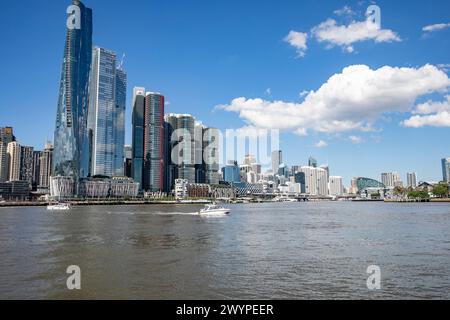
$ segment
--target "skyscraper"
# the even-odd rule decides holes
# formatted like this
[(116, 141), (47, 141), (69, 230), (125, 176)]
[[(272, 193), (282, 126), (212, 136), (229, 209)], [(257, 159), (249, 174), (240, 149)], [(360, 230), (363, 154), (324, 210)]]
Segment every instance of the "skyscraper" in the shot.
[(42, 151), (33, 151), (33, 156), (32, 175), (32, 182), (33, 190), (36, 190), (37, 186), (39, 186), (40, 176), (40, 160), (42, 153)]
[(274, 175), (276, 175), (278, 174), (278, 170), (280, 165), (283, 161), (282, 160), (282, 151), (280, 150), (277, 150), (273, 151), (271, 156), (272, 158), (272, 171)]
[(27, 181), (31, 187), (33, 180), (33, 147), (25, 146), (21, 146), (20, 151), (20, 180), (23, 181)]
[(443, 181), (448, 182), (450, 183), (450, 158), (443, 158), (441, 161), (442, 166), (443, 180)]
[(308, 160), (308, 166), (312, 167), (317, 168), (317, 164), (318, 164), (317, 160), (311, 156), (310, 156)]
[(203, 128), (203, 160), (205, 172), (205, 183), (214, 185), (219, 184), (220, 176), (220, 165), (219, 150), (220, 148), (219, 143), (220, 133), (218, 129), (214, 128)]
[(92, 60), (92, 10), (88, 8), (79, 0), (73, 0), (72, 5), (79, 8), (79, 14), (73, 16), (74, 25), (67, 26), (64, 56), (61, 71), (60, 85), (54, 139), (55, 146), (54, 153), (54, 175), (72, 177), (75, 183), (79, 178), (86, 177), (89, 171), (89, 148), (87, 132), (89, 74)]
[(388, 173), (382, 173), (381, 176), (382, 183), (388, 188), (393, 188), (400, 185), (401, 183), (401, 181), (400, 174), (396, 172), (390, 172)]
[(88, 119), (88, 129), (90, 156), (89, 172), (91, 176), (100, 175), (112, 177), (115, 176), (123, 176), (123, 167), (124, 157), (123, 153), (125, 132), (124, 129), (125, 124), (126, 74), (121, 68), (117, 68), (116, 63), (116, 53), (99, 47), (93, 49), (92, 56), (92, 67), (90, 77), (90, 93)]
[(48, 143), (45, 146), (45, 148), (43, 152), (42, 150), (40, 161), (40, 166), (39, 179), (40, 183), (39, 186), (43, 188), (49, 188), (50, 186), (50, 177), (52, 174), (52, 169), (53, 155), (54, 149), (52, 144)]
[(340, 176), (330, 176), (329, 179), (329, 194), (333, 196), (338, 196), (343, 195), (344, 191), (343, 184), (343, 178)]
[(11, 127), (1, 127), (0, 130), (0, 182), (4, 182), (8, 181), (9, 177), (9, 159), (7, 151), (7, 147), (9, 143), (15, 140), (15, 138), (13, 134), (13, 128)]
[(417, 180), (416, 173), (412, 172), (414, 173), (407, 173), (407, 187), (410, 188), (416, 188), (417, 186)]
[(19, 143), (15, 141), (8, 143), (7, 150), (8, 155), (9, 171), (8, 180), (11, 181), (20, 181), (20, 177), (21, 157), (21, 147)]
[(147, 92), (145, 97), (144, 120), (144, 160), (143, 181), (144, 189), (150, 191), (162, 191), (164, 188), (164, 173), (165, 169), (164, 162), (164, 96), (159, 93)]
[(144, 155), (144, 119), (145, 97), (145, 88), (135, 87), (133, 91), (133, 99), (132, 122), (132, 166), (131, 164), (132, 177), (134, 181), (140, 184), (140, 189), (144, 188), (143, 187), (143, 177)]

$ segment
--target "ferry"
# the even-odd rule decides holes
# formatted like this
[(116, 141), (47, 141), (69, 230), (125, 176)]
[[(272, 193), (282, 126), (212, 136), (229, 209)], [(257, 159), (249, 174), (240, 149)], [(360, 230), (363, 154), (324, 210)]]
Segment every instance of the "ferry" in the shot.
[(203, 209), (202, 208), (199, 212), (200, 215), (227, 215), (229, 214), (231, 210), (220, 205), (214, 204), (208, 204), (210, 205), (206, 205)]

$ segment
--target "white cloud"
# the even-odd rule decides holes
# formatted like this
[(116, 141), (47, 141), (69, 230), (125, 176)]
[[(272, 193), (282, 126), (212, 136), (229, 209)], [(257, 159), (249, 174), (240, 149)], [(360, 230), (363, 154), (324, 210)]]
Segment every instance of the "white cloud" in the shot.
[(450, 112), (444, 111), (436, 114), (423, 116), (416, 115), (402, 122), (403, 126), (409, 127), (418, 128), (426, 126), (439, 127), (450, 127)]
[(362, 142), (363, 140), (360, 136), (356, 136), (352, 135), (353, 136), (349, 136), (348, 139), (354, 144), (358, 144)]
[(374, 70), (365, 65), (352, 65), (343, 69), (341, 73), (335, 74), (328, 79), (318, 90), (309, 92), (302, 103), (279, 101), (270, 101), (259, 98), (249, 99), (242, 97), (234, 99), (228, 104), (217, 107), (227, 111), (238, 113), (240, 117), (250, 125), (260, 128), (290, 130), (297, 134), (304, 133), (308, 130), (329, 133), (352, 131), (374, 131), (373, 125), (383, 114), (394, 112), (409, 113), (418, 97), (435, 92), (444, 92), (450, 85), (450, 80), (446, 73), (432, 65), (425, 65), (419, 68), (403, 68), (387, 66)]
[(297, 128), (294, 132), (296, 135), (301, 136), (306, 136), (308, 135), (307, 130), (306, 128)]
[(307, 49), (307, 37), (308, 37), (307, 33), (304, 33), (291, 30), (289, 33), (283, 40), (288, 43), (296, 49), (298, 57), (304, 57)]
[(328, 145), (327, 142), (323, 141), (325, 140), (321, 140), (315, 144), (315, 147), (320, 148), (326, 147)]
[(304, 90), (300, 92), (299, 95), (301, 97), (303, 97), (307, 95), (307, 93), (308, 95), (310, 91)]
[(393, 31), (389, 29), (380, 29), (369, 17), (366, 21), (354, 21), (347, 25), (338, 25), (335, 19), (328, 19), (312, 29), (311, 32), (314, 37), (320, 42), (326, 42), (330, 48), (336, 46), (344, 47), (347, 52), (354, 52), (353, 44), (357, 42), (372, 40), (377, 43), (386, 42), (401, 41), (400, 37)]
[(347, 5), (343, 7), (334, 11), (334, 15), (335, 14), (339, 16), (344, 15), (353, 15), (356, 13)]
[(266, 95), (271, 96), (272, 94), (271, 88), (267, 88), (265, 91)]
[(421, 29), (425, 32), (431, 32), (441, 30), (450, 27), (450, 23), (440, 23), (438, 24), (427, 25)]
[(450, 95), (446, 95), (446, 100), (438, 102), (432, 101), (431, 100), (421, 104), (418, 104), (413, 112), (415, 115), (406, 120), (402, 122), (403, 126), (417, 128), (426, 126), (441, 127), (450, 127)]

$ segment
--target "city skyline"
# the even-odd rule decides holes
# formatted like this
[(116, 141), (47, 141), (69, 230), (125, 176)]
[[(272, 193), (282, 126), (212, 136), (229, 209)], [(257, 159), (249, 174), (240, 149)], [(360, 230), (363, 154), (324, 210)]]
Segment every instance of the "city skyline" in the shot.
[[(334, 12), (345, 5), (325, 3), (320, 11), (313, 3), (285, 4), (291, 9), (277, 8), (287, 19), (268, 34), (269, 42), (259, 36), (251, 43), (257, 48), (264, 43), (276, 57), (272, 59), (264, 54), (259, 54), (245, 42), (246, 38), (236, 35), (235, 41), (240, 44), (240, 50), (221, 53), (214, 46), (214, 42), (199, 47), (206, 50), (204, 54), (196, 58), (199, 51), (189, 45), (179, 62), (167, 51), (174, 47), (166, 39), (173, 38), (182, 41), (175, 33), (176, 29), (163, 24), (151, 31), (154, 46), (133, 43), (138, 32), (148, 30), (144, 25), (131, 21), (120, 31), (111, 24), (122, 12), (142, 14), (126, 5), (107, 5), (85, 1), (85, 5), (94, 9), (94, 44), (112, 48), (120, 54), (126, 53), (125, 65), (129, 73), (126, 125), (127, 129), (127, 144), (131, 144), (131, 89), (140, 83), (149, 89), (163, 92), (167, 99), (166, 112), (189, 113), (219, 129), (242, 127), (253, 123), (244, 117), (240, 123), (239, 116), (245, 113), (249, 99), (253, 102), (261, 98), (269, 113), (274, 102), (295, 102), (294, 106), (303, 103), (298, 93), (307, 98), (307, 90), (319, 90), (322, 84), (330, 86), (333, 73), (343, 81), (348, 71), (375, 78), (387, 65), (392, 69), (385, 69), (395, 75), (396, 67), (405, 67), (415, 80), (418, 72), (429, 73), (445, 81), (440, 72), (445, 69), (449, 30), (431, 31), (421, 30), (426, 26), (445, 21), (449, 3), (437, 1), (433, 3), (436, 11), (422, 10), (420, 4), (409, 4), (409, 12), (400, 11), (402, 4), (380, 2), (383, 30), (392, 30), (395, 34), (390, 43), (371, 41), (360, 41), (344, 47), (334, 42), (335, 48), (328, 49), (312, 38), (315, 33), (307, 31), (330, 17), (342, 24), (350, 25), (342, 16)], [(280, 146), (284, 153), (285, 162), (290, 166), (307, 164), (307, 159), (311, 154), (322, 163), (332, 163), (332, 175), (344, 176), (346, 186), (352, 177), (365, 176), (379, 180), (381, 172), (401, 172), (404, 183), (406, 172), (417, 172), (418, 180), (441, 180), (440, 159), (448, 157), (449, 145), (443, 137), (450, 132), (448, 127), (434, 128), (414, 128), (398, 125), (401, 121), (433, 114), (423, 112), (435, 108), (437, 104), (428, 101), (445, 101), (445, 96), (435, 90), (438, 85), (425, 88), (433, 95), (412, 96), (418, 100), (414, 115), (405, 109), (386, 109), (382, 120), (378, 119), (373, 128), (365, 127), (361, 130), (323, 133), (312, 130), (283, 130)], [(56, 100), (57, 81), (61, 58), (61, 25), (65, 20), (64, 13), (69, 1), (50, 6), (47, 13), (34, 4), (30, 3), (40, 19), (32, 17), (26, 22), (36, 25), (35, 29), (26, 28), (28, 34), (45, 28), (47, 50), (41, 66), (28, 67), (29, 77), (21, 77), (21, 87), (15, 81), (1, 82), (5, 89), (0, 101), (0, 105), (11, 105), (13, 96), (17, 89), (29, 88), (33, 102), (14, 100), (14, 109), (0, 108), (1, 126), (13, 125), (20, 144), (42, 148), (43, 142), (52, 136)], [(202, 4), (198, 13), (188, 10), (183, 17), (181, 10), (186, 5), (176, 2), (174, 15), (181, 25), (198, 14), (211, 13), (208, 19), (217, 18), (217, 12), (208, 4)], [(256, 68), (263, 65), (263, 58), (281, 66), (286, 80), (276, 84), (281, 75), (268, 66), (267, 74), (259, 74)], [(19, 9), (15, 3), (6, 5), (4, 21), (14, 26), (18, 37), (26, 30), (17, 21), (10, 21), (8, 14)], [(349, 1), (348, 5), (356, 15), (354, 19), (359, 21), (368, 4), (362, 5)], [(230, 84), (231, 74), (226, 69), (236, 70), (245, 65), (236, 86)], [(7, 64), (4, 74), (13, 80), (23, 72), (21, 68), (13, 70)], [(307, 33), (307, 41), (302, 48), (294, 39), (300, 33)], [(244, 13), (250, 10), (251, 5), (232, 3), (231, 8), (239, 8)], [(214, 30), (225, 36), (226, 21), (218, 19), (224, 29), (214, 24)], [(160, 9), (161, 19), (168, 14), (168, 6), (159, 3)], [(3, 60), (14, 60), (20, 57), (12, 57), (8, 50), (1, 53)], [(39, 93), (28, 81), (40, 78)], [(194, 34), (200, 25), (194, 25), (182, 35)], [(233, 98), (248, 97), (244, 102), (232, 104)], [(316, 12), (316, 18), (305, 17), (304, 11)], [(299, 79), (295, 72), (308, 75), (307, 80)], [(209, 89), (204, 96), (194, 87)], [(138, 49), (151, 48), (146, 54), (138, 54)], [(267, 9), (262, 6), (254, 9), (264, 14)], [(197, 35), (200, 39), (189, 37), (195, 43), (207, 35)], [(392, 18), (402, 14), (402, 24)], [(248, 26), (246, 22), (239, 22), (236, 28)], [(41, 61), (29, 52), (31, 61)], [(206, 71), (205, 67), (212, 67), (216, 74)], [(229, 37), (225, 37), (226, 44), (234, 43)], [(7, 27), (2, 32), (10, 40)], [(149, 68), (155, 71), (147, 77)], [(31, 126), (37, 120), (41, 125)], [(355, 68), (365, 64), (368, 68)], [(42, 114), (35, 115), (35, 108)], [(429, 63), (436, 68), (425, 67)], [(350, 46), (355, 52), (349, 54)], [(223, 58), (222, 65), (216, 62)], [(406, 19), (407, 15), (416, 19)], [(253, 36), (253, 29), (248, 32)]]

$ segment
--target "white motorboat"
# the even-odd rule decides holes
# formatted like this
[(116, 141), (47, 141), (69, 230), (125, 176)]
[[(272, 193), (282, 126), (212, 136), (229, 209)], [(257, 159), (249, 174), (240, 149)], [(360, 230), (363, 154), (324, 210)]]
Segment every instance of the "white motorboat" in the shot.
[(71, 209), (71, 207), (69, 203), (58, 203), (54, 204), (50, 204), (47, 206), (47, 210), (54, 210), (58, 211), (69, 210)]
[(200, 215), (226, 215), (230, 213), (230, 209), (226, 208), (222, 207), (224, 206), (213, 204), (208, 204), (210, 205), (206, 205), (203, 209), (202, 208), (199, 212)]

